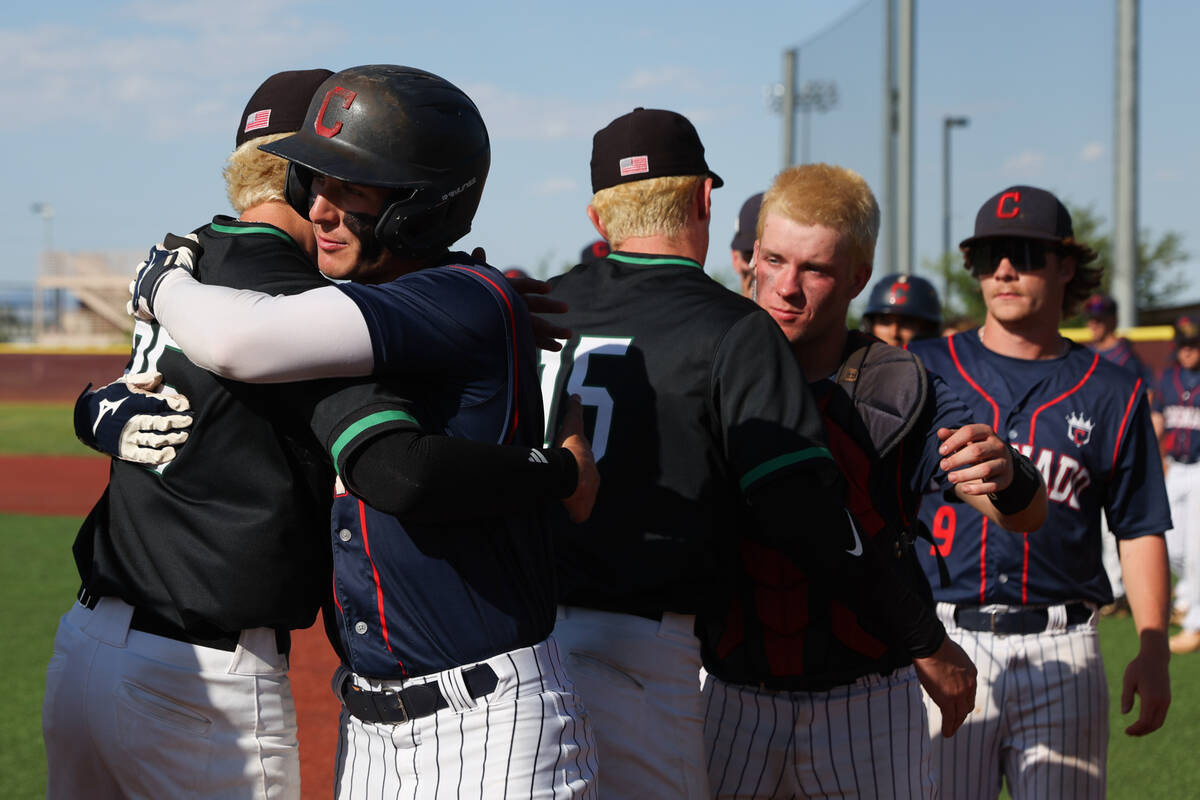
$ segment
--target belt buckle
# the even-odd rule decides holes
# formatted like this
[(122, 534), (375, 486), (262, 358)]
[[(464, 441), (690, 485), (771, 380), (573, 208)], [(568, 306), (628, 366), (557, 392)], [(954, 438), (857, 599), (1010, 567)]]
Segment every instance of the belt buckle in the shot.
[(1001, 612), (992, 611), (988, 612), (989, 616), (990, 632), (993, 635), (997, 635), (996, 624)]
[(403, 701), (401, 691), (387, 691), (383, 693), (390, 700), (394, 697), (396, 705), (402, 717), (396, 724), (406, 724), (411, 718)]

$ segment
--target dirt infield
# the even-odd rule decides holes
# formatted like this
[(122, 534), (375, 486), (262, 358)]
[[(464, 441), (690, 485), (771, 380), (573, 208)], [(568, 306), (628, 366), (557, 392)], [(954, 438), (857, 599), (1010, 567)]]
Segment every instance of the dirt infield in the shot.
[(0, 401), (21, 402), (73, 402), (87, 382), (103, 385), (121, 375), (129, 358), (128, 354), (90, 353), (24, 353), (0, 352)]
[[(319, 617), (317, 624), (306, 630), (294, 632), (291, 654), (291, 677), (299, 724), (303, 799), (331, 797), (335, 764), (339, 707), (329, 687), (331, 677), (337, 665), (337, 659), (326, 639)], [(0, 455), (0, 513), (85, 516), (102, 493), (107, 482), (110, 461), (103, 458), (83, 457), (20, 455)]]

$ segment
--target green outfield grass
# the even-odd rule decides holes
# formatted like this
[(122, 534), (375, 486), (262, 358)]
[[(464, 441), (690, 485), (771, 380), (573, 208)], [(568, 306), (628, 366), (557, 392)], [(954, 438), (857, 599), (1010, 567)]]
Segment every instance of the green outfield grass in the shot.
[(80, 443), (73, 433), (72, 404), (26, 404), (4, 403), (0, 405), (0, 453), (13, 454), (50, 454), (54, 455), (101, 456)]

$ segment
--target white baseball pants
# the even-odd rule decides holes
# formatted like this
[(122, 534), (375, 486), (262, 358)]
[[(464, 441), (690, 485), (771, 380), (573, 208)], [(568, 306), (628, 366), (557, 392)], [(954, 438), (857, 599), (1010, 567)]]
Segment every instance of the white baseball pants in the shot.
[(133, 608), (117, 598), (105, 597), (91, 610), (78, 603), (61, 619), (47, 673), (43, 726), (48, 765), (47, 798), (104, 800), (121, 798), (292, 799), (300, 797), (299, 759), (295, 710), (287, 673), (287, 656), (277, 653), (274, 630), (262, 628), (245, 631), (235, 652), (197, 646), (129, 629)]
[(705, 728), (709, 774), (714, 797), (723, 800), (748, 800), (752, 798), (935, 798), (936, 789), (931, 772), (931, 748), (919, 682), (911, 665), (887, 675), (868, 675), (851, 684), (823, 692), (777, 691), (726, 683), (709, 676), (705, 689), (707, 711)]
[(563, 666), (553, 636), (542, 643), (486, 659), (499, 679), (494, 691), (475, 699), (463, 690), (462, 667), (407, 680), (370, 680), (340, 668), (334, 679), (335, 690), (345, 678), (366, 691), (395, 691), (414, 684), (436, 682), (449, 706), (430, 715), (399, 724), (365, 722), (352, 715), (343, 707), (340, 720), (335, 796), (343, 800), (455, 800), (459, 798), (555, 800), (598, 797), (596, 748), (586, 713)]
[(1187, 609), (1182, 625), (1183, 629), (1191, 631), (1200, 630), (1200, 462), (1189, 464), (1171, 461), (1166, 477), (1166, 484), (1172, 520), (1174, 527), (1166, 533), (1168, 552), (1172, 568), (1180, 578), (1176, 585), (1176, 606)]
[(1088, 622), (1068, 627), (1064, 606), (1050, 606), (1048, 627), (1043, 633), (1003, 635), (963, 630), (954, 623), (954, 605), (938, 603), (938, 614), (948, 632), (978, 667), (976, 707), (952, 738), (941, 737), (941, 715), (935, 703), (925, 695), (934, 752), (934, 766), (942, 797), (966, 800), (996, 798), (1004, 776), (1013, 800), (1063, 800), (1105, 797), (1108, 733), (1108, 687), (1098, 641), (1095, 611)]
[(648, 798), (671, 798), (675, 800), (707, 800), (709, 796), (703, 744), (703, 706), (700, 688), (700, 643), (694, 632), (694, 616), (666, 613), (660, 622), (637, 616), (560, 606), (554, 636), (558, 640), (571, 675), (588, 710), (598, 742), (605, 800), (644, 800)]

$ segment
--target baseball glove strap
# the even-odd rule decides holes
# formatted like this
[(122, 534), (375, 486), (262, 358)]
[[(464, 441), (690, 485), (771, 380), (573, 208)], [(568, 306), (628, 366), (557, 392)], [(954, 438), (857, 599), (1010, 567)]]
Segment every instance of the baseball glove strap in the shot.
[[(440, 690), (437, 681), (409, 686), (397, 691), (370, 691), (354, 686), (347, 675), (339, 690), (343, 704), (352, 715), (365, 722), (372, 723), (402, 724), (411, 720), (429, 716), (450, 705)], [(498, 682), (496, 672), (487, 664), (480, 664), (462, 671), (463, 680), (472, 698), (479, 698), (494, 691)]]

